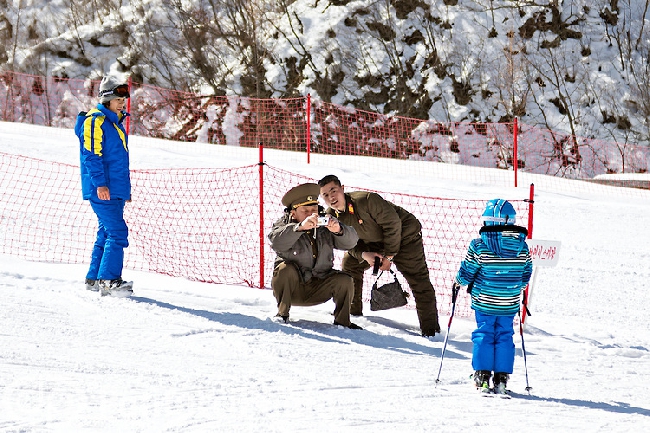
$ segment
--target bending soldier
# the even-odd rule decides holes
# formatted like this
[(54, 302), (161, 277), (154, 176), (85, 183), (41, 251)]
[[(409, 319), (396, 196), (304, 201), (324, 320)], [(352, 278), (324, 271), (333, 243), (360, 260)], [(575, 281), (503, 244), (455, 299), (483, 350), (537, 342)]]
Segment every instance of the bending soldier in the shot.
[(364, 271), (374, 264), (375, 257), (379, 257), (381, 261), (380, 270), (388, 270), (393, 262), (409, 284), (414, 297), (422, 335), (428, 337), (440, 332), (435, 292), (430, 280), (422, 240), (421, 225), (415, 216), (402, 208), (384, 199), (379, 194), (368, 192), (357, 192), (345, 193), (340, 181), (335, 175), (328, 175), (319, 181), (320, 193), (329, 208), (327, 212), (343, 223), (352, 227), (358, 232), (359, 240), (355, 247), (346, 253), (343, 259), (342, 270), (353, 277), (355, 289), (351, 307), (351, 314), (359, 317), (363, 314), (362, 292)]

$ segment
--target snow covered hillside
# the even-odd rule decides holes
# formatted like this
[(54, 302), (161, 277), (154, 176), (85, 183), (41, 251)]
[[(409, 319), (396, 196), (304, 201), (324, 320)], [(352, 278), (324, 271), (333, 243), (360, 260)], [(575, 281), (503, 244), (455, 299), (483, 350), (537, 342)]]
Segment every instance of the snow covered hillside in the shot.
[(650, 112), (648, 50), (650, 45), (647, 0), (390, 0), (237, 0), (221, 1), (105, 0), (97, 3), (68, 0), (25, 0), (0, 3), (0, 70), (66, 78), (97, 78), (110, 71), (131, 75), (135, 82), (210, 95), (233, 94), (259, 98), (304, 96), (309, 93), (324, 101), (370, 111), (444, 122), (509, 122), (516, 117), (526, 124), (572, 135), (647, 146), (650, 141)]

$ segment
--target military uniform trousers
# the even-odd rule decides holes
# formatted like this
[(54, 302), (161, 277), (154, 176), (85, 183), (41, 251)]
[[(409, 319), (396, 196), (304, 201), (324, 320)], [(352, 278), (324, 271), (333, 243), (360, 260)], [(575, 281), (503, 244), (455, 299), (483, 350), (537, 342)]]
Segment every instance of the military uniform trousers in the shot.
[(273, 292), (278, 304), (278, 316), (288, 316), (291, 305), (302, 306), (310, 306), (322, 304), (332, 299), (335, 304), (334, 321), (345, 326), (350, 326), (350, 303), (354, 288), (352, 278), (346, 274), (336, 271), (322, 279), (312, 277), (309, 281), (304, 282), (296, 266), (292, 263), (282, 262), (274, 269), (272, 281)]
[[(433, 335), (433, 332), (440, 333), (440, 329), (435, 291), (431, 283), (425, 257), (421, 234), (411, 240), (405, 241), (401, 244), (399, 253), (394, 256), (393, 262), (398, 271), (402, 274), (408, 283), (415, 299), (417, 314), (422, 332), (428, 335)], [(362, 315), (362, 303), (363, 273), (371, 266), (365, 261), (360, 262), (348, 253), (345, 253), (342, 264), (342, 270), (352, 276), (354, 283), (354, 293), (351, 306), (351, 315)], [(369, 243), (370, 251), (383, 251), (383, 245)]]

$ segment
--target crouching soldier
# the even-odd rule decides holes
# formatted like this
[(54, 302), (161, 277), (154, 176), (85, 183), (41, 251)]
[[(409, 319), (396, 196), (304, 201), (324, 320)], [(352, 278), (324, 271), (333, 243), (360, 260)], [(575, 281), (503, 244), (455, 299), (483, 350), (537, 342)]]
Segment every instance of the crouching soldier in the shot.
[(272, 289), (278, 305), (277, 319), (288, 322), (291, 305), (302, 306), (311, 306), (321, 304), (333, 299), (335, 304), (334, 317), (334, 324), (353, 329), (362, 329), (350, 321), (350, 305), (354, 289), (353, 279), (343, 272), (333, 269), (334, 249), (346, 250), (354, 247), (358, 240), (357, 232), (351, 227), (343, 224), (333, 217), (319, 217), (319, 208), (318, 204), (319, 186), (314, 183), (305, 183), (289, 190), (282, 199), (282, 203), (285, 207), (284, 215), (274, 223), (269, 238), (273, 250), (277, 253), (272, 280)]

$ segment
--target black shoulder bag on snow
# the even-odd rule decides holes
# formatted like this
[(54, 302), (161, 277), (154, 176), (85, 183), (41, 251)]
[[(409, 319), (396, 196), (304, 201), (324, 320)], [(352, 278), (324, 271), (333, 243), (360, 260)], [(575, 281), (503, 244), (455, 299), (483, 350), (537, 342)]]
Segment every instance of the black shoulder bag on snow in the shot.
[(378, 287), (378, 281), (384, 271), (380, 273), (372, 287), (371, 291), (370, 308), (372, 311), (385, 310), (403, 306), (407, 304), (408, 293), (402, 289), (401, 285), (398, 280), (395, 273), (391, 270), (389, 270), (393, 277), (394, 281)]

